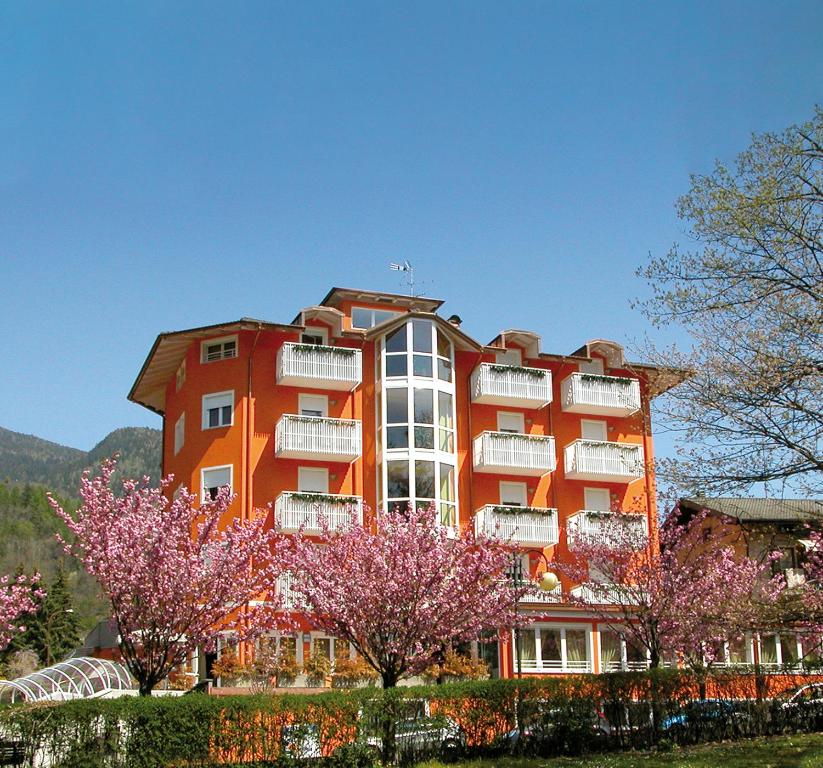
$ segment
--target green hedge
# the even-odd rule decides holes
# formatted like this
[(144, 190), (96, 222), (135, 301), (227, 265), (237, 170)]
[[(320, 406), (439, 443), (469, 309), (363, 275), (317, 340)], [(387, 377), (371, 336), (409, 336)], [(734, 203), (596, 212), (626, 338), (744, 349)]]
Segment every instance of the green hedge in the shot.
[[(410, 763), (437, 751), (444, 739), (439, 728), (460, 724), (460, 750), (484, 756), (517, 749), (535, 754), (578, 753), (588, 750), (647, 746), (815, 727), (821, 723), (793, 721), (761, 694), (768, 693), (769, 680), (732, 672), (700, 678), (676, 669), (650, 672), (563, 676), (542, 679), (477, 681), (383, 691), (374, 688), (306, 695), (210, 696), (157, 697), (10, 705), (0, 709), (0, 738), (23, 743), (29, 766), (34, 761), (60, 768), (153, 768), (161, 766), (188, 768), (217, 765), (278, 766), (301, 764), (295, 755), (337, 768), (362, 768), (373, 764), (388, 723), (397, 724), (397, 754), (400, 762)], [(662, 727), (704, 697), (735, 704), (718, 717), (690, 716), (689, 728)], [(414, 709), (420, 719), (409, 726), (409, 712)], [(524, 739), (511, 738), (520, 724)], [(610, 724), (606, 734), (593, 719)], [(805, 682), (797, 675), (792, 684)], [(312, 744), (321, 752), (313, 755)]]

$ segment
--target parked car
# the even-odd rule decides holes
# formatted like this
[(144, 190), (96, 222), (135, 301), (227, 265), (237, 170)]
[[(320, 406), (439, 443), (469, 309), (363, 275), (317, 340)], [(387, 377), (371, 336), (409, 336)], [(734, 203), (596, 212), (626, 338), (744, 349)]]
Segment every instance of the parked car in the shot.
[[(395, 724), (395, 744), (398, 757), (409, 756), (424, 756), (437, 755), (446, 762), (456, 760), (464, 753), (466, 746), (465, 733), (458, 723), (446, 716), (432, 715), (428, 700), (405, 700), (402, 705), (402, 710)], [(382, 727), (375, 716), (361, 713), (361, 726), (365, 736), (365, 743), (376, 751), (382, 751), (383, 745)]]
[(823, 726), (823, 683), (811, 683), (785, 692), (775, 698), (776, 713), (786, 721), (793, 724), (817, 728)]
[(690, 702), (674, 713), (665, 718), (661, 724), (661, 730), (679, 741), (696, 741), (705, 738), (714, 738), (744, 734), (750, 729), (751, 715), (746, 710), (746, 702), (721, 699), (704, 699)]
[(505, 734), (503, 741), (509, 751), (529, 755), (546, 756), (554, 754), (576, 754), (588, 750), (597, 749), (611, 736), (613, 729), (607, 718), (597, 708), (576, 706), (569, 708), (548, 706), (545, 702), (527, 703), (521, 712), (522, 728), (516, 728)]

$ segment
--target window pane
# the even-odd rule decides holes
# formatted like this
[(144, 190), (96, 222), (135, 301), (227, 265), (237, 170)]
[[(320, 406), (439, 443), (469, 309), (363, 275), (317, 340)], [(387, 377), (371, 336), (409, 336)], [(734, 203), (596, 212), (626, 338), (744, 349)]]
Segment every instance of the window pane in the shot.
[(443, 392), (438, 392), (438, 422), (441, 427), (453, 428), (452, 403), (452, 398), (451, 394)]
[(232, 410), (230, 405), (222, 407), (222, 424), (226, 425), (230, 424), (232, 415), (231, 410)]
[(423, 427), (415, 426), (414, 430), (415, 440), (415, 447), (420, 448), (434, 450), (434, 430), (430, 427)]
[(438, 378), (443, 381), (452, 382), (452, 368), (451, 363), (442, 359), (438, 358)]
[(407, 356), (403, 354), (386, 355), (386, 377), (392, 377), (407, 376)]
[(404, 388), (398, 389), (386, 389), (387, 424), (408, 424), (408, 390)]
[(402, 326), (386, 336), (385, 345), (386, 352), (405, 352), (407, 348), (407, 330), (405, 325)]
[(543, 661), (554, 662), (560, 663), (561, 659), (560, 630), (554, 630), (545, 628), (541, 628), (541, 657)]
[(376, 325), (398, 316), (400, 313), (391, 311), (383, 310), (374, 310), (374, 325)]
[(792, 665), (797, 664), (798, 660), (797, 645), (797, 641), (795, 635), (784, 635), (786, 634), (780, 636), (781, 645), (782, 663), (785, 665)]
[(429, 389), (414, 389), (414, 423), (433, 424), (434, 420), (433, 415), (433, 391)]
[[(636, 644), (631, 642), (627, 639), (626, 643), (627, 655), (627, 660), (629, 663), (644, 664), (647, 660), (647, 656), (645, 648)], [(722, 659), (722, 652), (718, 658)]]
[(455, 496), (454, 489), (454, 467), (446, 464), (440, 464), (440, 498), (444, 501), (454, 501)]
[(352, 311), (352, 326), (355, 328), (367, 328), (371, 327), (371, 310), (359, 308), (354, 308)]
[(313, 643), (313, 653), (327, 658), (331, 661), (331, 642), (330, 638), (314, 638)]
[(566, 629), (566, 645), (567, 663), (573, 664), (586, 662), (588, 657), (587, 653), (586, 630), (572, 630)]
[(208, 423), (209, 427), (214, 427), (219, 426), (219, 416), (220, 408), (210, 408), (208, 411)]
[(621, 668), (621, 640), (617, 633), (610, 631), (600, 631), (600, 649), (601, 663), (605, 671)]
[(528, 662), (534, 662), (536, 657), (535, 629), (524, 629), (520, 631), (520, 657), (523, 663)]
[(430, 321), (424, 320), (412, 320), (413, 338), (413, 351), (431, 353), (432, 349), (432, 329)]
[(404, 513), (408, 511), (409, 507), (409, 499), (392, 499), (387, 502), (388, 508), (390, 511)]
[(450, 358), (451, 356), (451, 344), (449, 340), (439, 328), (437, 331), (437, 352), (439, 356)]
[(389, 499), (395, 499), (409, 496), (409, 466), (408, 461), (387, 461), (388, 482), (387, 495)]
[(398, 427), (387, 427), (387, 449), (403, 449), (408, 448), (408, 426), (400, 426)]
[(284, 636), (280, 638), (280, 650), (282, 655), (287, 657), (296, 658), (296, 652), (297, 648), (296, 643), (296, 638), (292, 636)]
[(419, 499), (432, 499), (435, 493), (434, 488), (434, 462), (430, 461), (415, 461), (415, 496)]
[(439, 432), (439, 449), (444, 452), (453, 453), (454, 451), (453, 431), (440, 429)]
[(457, 523), (456, 518), (456, 509), (455, 505), (451, 503), (441, 502), (440, 509), (440, 525), (451, 527), (456, 527)]
[(740, 638), (729, 642), (729, 661), (733, 664), (744, 664), (748, 663), (748, 656), (746, 650), (749, 641), (745, 638)]
[(413, 356), (413, 371), (415, 376), (426, 377), (432, 377), (432, 358), (427, 355), (419, 355), (417, 354)]
[(769, 635), (761, 638), (761, 661), (765, 664), (777, 664), (776, 639), (775, 635)]

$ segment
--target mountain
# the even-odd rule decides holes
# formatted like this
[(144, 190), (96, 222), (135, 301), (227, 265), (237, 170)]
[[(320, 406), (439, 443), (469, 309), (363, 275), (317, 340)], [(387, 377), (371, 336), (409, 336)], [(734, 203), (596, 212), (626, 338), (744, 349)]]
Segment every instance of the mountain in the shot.
[(78, 490), (81, 473), (106, 458), (119, 453), (118, 474), (138, 478), (148, 474), (156, 484), (160, 475), (161, 431), (147, 428), (124, 428), (113, 431), (88, 452), (0, 428), (0, 575), (22, 571), (42, 574), (47, 589), (58, 573), (60, 561), (64, 563), (65, 577), (81, 627), (85, 630), (107, 615), (107, 607), (95, 583), (73, 558), (66, 557), (54, 535), (58, 532), (68, 535), (65, 526), (48, 503), (46, 492), (53, 491), (64, 509), (73, 510), (79, 505)]
[(156, 484), (160, 474), (162, 433), (157, 429), (128, 427), (114, 430), (88, 452), (60, 445), (34, 436), (21, 434), (0, 427), (0, 479), (12, 484), (37, 484), (69, 496), (76, 496), (81, 474), (86, 469), (94, 466), (103, 459), (119, 453), (118, 475), (138, 478), (148, 474)]

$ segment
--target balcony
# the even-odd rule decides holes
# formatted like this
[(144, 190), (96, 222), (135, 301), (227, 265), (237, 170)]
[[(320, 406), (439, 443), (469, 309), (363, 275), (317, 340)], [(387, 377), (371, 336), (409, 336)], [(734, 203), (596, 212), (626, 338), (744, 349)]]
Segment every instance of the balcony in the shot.
[(556, 464), (554, 437), (548, 436), (528, 435), (515, 433), (485, 431), (475, 438), (473, 446), (474, 471), (512, 475), (539, 476), (555, 470)]
[(275, 437), (275, 454), (279, 458), (306, 459), (310, 460), (336, 462), (350, 462), (360, 457), (362, 450), (361, 425), (360, 421), (284, 414), (277, 423)]
[(544, 590), (535, 584), (533, 589), (519, 598), (518, 603), (525, 605), (530, 605), (534, 604), (538, 605), (563, 603), (564, 599), (561, 585), (558, 584), (553, 590)]
[(508, 541), (521, 546), (535, 546), (544, 547), (557, 544), (559, 539), (557, 510), (548, 508), (537, 508), (521, 507), (503, 504), (482, 506), (475, 514), (475, 533)]
[(302, 595), (296, 592), (293, 587), (293, 575), (289, 572), (283, 572), (278, 577), (276, 583), (276, 591), (280, 598), (280, 607), (285, 610), (300, 610), (306, 608), (306, 602)]
[(586, 584), (582, 584), (570, 590), (570, 596), (587, 604), (598, 605), (638, 605), (637, 596), (624, 587), (614, 584), (598, 583), (592, 582)]
[(643, 477), (645, 472), (643, 448), (638, 444), (596, 441), (579, 439), (566, 446), (564, 458), (565, 474), (566, 479), (614, 482), (629, 482)]
[(574, 373), (561, 382), (561, 408), (565, 412), (624, 417), (633, 414), (641, 408), (640, 388), (638, 379), (580, 373)]
[(552, 379), (550, 371), (543, 369), (482, 363), (473, 373), (471, 379), (472, 403), (498, 405), (523, 408), (538, 409), (552, 402)]
[[(612, 546), (630, 543), (638, 549), (645, 547), (648, 539), (647, 519), (644, 515), (586, 510), (581, 510), (567, 519), (567, 541), (569, 548), (573, 549), (578, 542)], [(616, 526), (625, 527), (625, 534)]]
[(301, 529), (307, 533), (321, 533), (323, 520), (329, 530), (336, 530), (347, 525), (354, 520), (358, 524), (362, 525), (362, 499), (358, 497), (309, 492), (283, 492), (277, 498), (275, 504), (275, 519), (279, 529), (285, 532), (294, 532)]
[(360, 350), (354, 349), (306, 344), (286, 343), (277, 352), (277, 383), (282, 385), (297, 386), (319, 389), (350, 391), (357, 387), (362, 381), (362, 354)]

